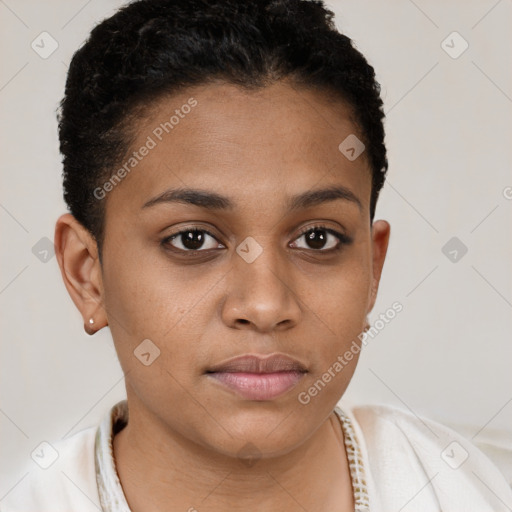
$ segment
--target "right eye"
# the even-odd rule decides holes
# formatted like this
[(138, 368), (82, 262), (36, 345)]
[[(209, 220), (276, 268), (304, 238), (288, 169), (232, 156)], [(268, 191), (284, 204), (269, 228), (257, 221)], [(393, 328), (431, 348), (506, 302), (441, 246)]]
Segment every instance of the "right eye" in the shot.
[[(219, 245), (223, 248), (225, 247), (208, 231), (204, 229), (192, 228), (187, 228), (165, 238), (161, 243), (165, 246), (171, 245), (176, 250), (186, 252), (199, 252), (214, 249)], [(203, 247), (206, 243), (207, 247)]]

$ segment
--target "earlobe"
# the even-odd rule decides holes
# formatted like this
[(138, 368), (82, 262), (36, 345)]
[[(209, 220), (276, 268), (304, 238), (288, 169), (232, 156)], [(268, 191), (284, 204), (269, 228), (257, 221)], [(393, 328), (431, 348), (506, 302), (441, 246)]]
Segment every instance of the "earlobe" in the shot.
[(84, 322), (84, 330), (87, 334), (92, 335), (98, 330), (95, 325), (95, 322), (93, 317), (89, 318), (88, 322)]
[(372, 266), (373, 272), (370, 296), (370, 304), (368, 312), (372, 310), (376, 300), (381, 276), (387, 252), (390, 234), (390, 224), (386, 221), (380, 220), (373, 223), (372, 230)]
[(84, 320), (84, 329), (88, 334), (92, 334), (108, 324), (106, 313), (103, 306), (103, 286), (97, 244), (93, 237), (85, 227), (76, 220), (74, 216), (68, 213), (61, 216), (57, 221), (55, 229), (55, 250), (64, 283), (74, 303), (81, 313)]

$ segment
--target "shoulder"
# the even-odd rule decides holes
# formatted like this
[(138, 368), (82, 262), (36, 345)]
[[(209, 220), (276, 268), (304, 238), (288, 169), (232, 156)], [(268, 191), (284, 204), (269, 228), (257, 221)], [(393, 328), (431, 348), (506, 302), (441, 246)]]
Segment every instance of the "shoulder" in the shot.
[(385, 405), (365, 405), (342, 408), (353, 424), (356, 435), (361, 446), (376, 499), (383, 504), (383, 510), (399, 509), (405, 512), (409, 510), (457, 510), (485, 512), (508, 510), (512, 509), (512, 491), (501, 472), (476, 446), (463, 436), (446, 426), (408, 411)]
[(21, 479), (9, 492), (0, 503), (0, 512), (71, 512), (75, 510), (82, 512), (101, 510), (96, 483), (94, 455), (95, 440), (97, 427), (90, 427), (75, 434), (66, 439), (51, 444), (46, 442), (39, 445), (32, 454), (32, 458), (29, 463), (20, 474)]

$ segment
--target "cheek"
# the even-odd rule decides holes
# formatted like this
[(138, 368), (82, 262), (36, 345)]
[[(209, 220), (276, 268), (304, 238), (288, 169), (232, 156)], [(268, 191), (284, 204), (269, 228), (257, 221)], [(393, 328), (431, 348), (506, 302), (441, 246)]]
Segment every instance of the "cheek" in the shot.
[(164, 405), (174, 410), (179, 409), (186, 416), (200, 413), (189, 399), (188, 389), (193, 389), (198, 378), (198, 367), (197, 340), (204, 336), (207, 329), (205, 315), (201, 314), (201, 298), (214, 283), (186, 279), (183, 271), (171, 270), (171, 266), (163, 266), (162, 261), (151, 261), (146, 257), (143, 264), (134, 258), (117, 259), (115, 265), (105, 265), (105, 301), (109, 324), (119, 360), (125, 374), (127, 384), (149, 409), (157, 411)]
[(323, 299), (324, 304), (324, 308), (327, 312), (328, 323), (332, 326), (332, 330), (339, 335), (340, 339), (346, 341), (347, 336), (357, 335), (363, 326), (366, 315), (369, 297), (370, 283), (369, 275), (367, 269), (360, 266), (355, 266), (349, 269), (347, 268), (340, 272), (341, 275), (337, 278), (333, 275), (330, 293), (326, 294)]
[(318, 416), (327, 415), (344, 394), (354, 374), (362, 347), (361, 335), (365, 320), (368, 301), (368, 272), (362, 267), (353, 266), (349, 271), (347, 267), (337, 276), (333, 276), (323, 294), (317, 295), (318, 315), (321, 321), (313, 317), (318, 329), (312, 337), (307, 360), (312, 361), (311, 370), (298, 390), (295, 398), (302, 418), (302, 411)]
[(113, 253), (104, 265), (104, 277), (105, 301), (110, 325), (118, 323), (130, 337), (162, 337), (184, 318), (204, 291), (208, 284), (197, 279), (187, 270), (169, 264), (158, 251), (150, 251), (146, 248), (134, 246), (121, 255)]
[(354, 251), (341, 265), (332, 267), (318, 279), (311, 279), (304, 281), (302, 295), (306, 297), (305, 302), (310, 309), (324, 327), (326, 333), (339, 340), (337, 345), (343, 344), (348, 338), (359, 333), (363, 326), (369, 302), (371, 283), (371, 267), (368, 257), (363, 250)]
[[(201, 355), (201, 340), (208, 336), (215, 305), (215, 292), (219, 279), (218, 273), (201, 271), (200, 265), (184, 268), (171, 265), (160, 255), (153, 256), (148, 250), (139, 258), (135, 249), (126, 257), (112, 257), (104, 264), (104, 294), (108, 320), (120, 362), (125, 372), (131, 371), (137, 379), (142, 370), (140, 362), (135, 356), (143, 340), (151, 340), (158, 357), (155, 361), (162, 371), (163, 383), (169, 380), (169, 372), (182, 382), (191, 384), (196, 377)], [(147, 382), (156, 385), (157, 381), (153, 378)]]
[(309, 333), (310, 343), (307, 352), (308, 359), (313, 362), (311, 376), (306, 385), (306, 389), (319, 379), (329, 383), (324, 388), (322, 383), (318, 384), (322, 390), (322, 400), (337, 401), (347, 386), (355, 370), (361, 349), (361, 336), (367, 313), (371, 280), (371, 268), (366, 251), (360, 251), (342, 265), (332, 268), (328, 277), (324, 277), (313, 286), (313, 282), (304, 282), (303, 288), (307, 313), (311, 320), (306, 329)]

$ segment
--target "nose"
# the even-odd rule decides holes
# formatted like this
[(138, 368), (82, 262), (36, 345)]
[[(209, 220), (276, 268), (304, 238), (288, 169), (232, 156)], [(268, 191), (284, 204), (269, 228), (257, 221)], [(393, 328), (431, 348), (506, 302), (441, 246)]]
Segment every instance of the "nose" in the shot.
[(269, 332), (289, 329), (298, 324), (302, 313), (300, 302), (295, 290), (291, 268), (286, 266), (286, 259), (268, 247), (262, 246), (263, 250), (259, 256), (250, 263), (238, 254), (234, 252), (233, 259), (233, 267), (227, 278), (227, 295), (222, 307), (222, 315), (224, 323), (232, 328), (255, 330), (259, 332)]

